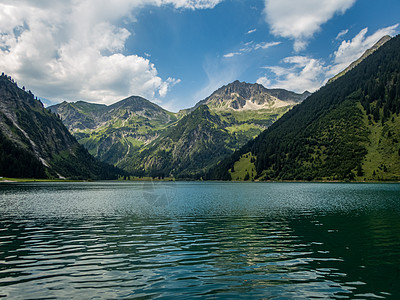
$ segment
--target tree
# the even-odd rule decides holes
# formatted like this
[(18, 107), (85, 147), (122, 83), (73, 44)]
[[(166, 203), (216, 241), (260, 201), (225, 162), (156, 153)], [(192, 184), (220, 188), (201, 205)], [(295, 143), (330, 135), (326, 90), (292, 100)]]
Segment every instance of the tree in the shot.
[(364, 172), (363, 172), (361, 164), (358, 164), (357, 167), (357, 176), (363, 176), (364, 174)]
[(248, 172), (247, 172), (244, 178), (244, 181), (248, 181), (250, 177)]

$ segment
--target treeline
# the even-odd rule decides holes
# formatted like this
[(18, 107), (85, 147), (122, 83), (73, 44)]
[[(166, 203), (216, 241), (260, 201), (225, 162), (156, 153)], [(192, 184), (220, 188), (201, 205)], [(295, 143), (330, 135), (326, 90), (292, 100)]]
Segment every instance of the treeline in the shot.
[(364, 117), (367, 113), (369, 121), (383, 124), (400, 113), (400, 36), (389, 41), (355, 68), (335, 81), (323, 87), (283, 116), (269, 128), (230, 157), (208, 172), (206, 178), (211, 179), (231, 180), (229, 171), (243, 154), (250, 152), (256, 157), (255, 165), (258, 177), (262, 176), (262, 179), (287, 180), (309, 180), (325, 178), (342, 180), (351, 179), (362, 174), (361, 163), (367, 152), (365, 146), (368, 142), (368, 129), (364, 123)]

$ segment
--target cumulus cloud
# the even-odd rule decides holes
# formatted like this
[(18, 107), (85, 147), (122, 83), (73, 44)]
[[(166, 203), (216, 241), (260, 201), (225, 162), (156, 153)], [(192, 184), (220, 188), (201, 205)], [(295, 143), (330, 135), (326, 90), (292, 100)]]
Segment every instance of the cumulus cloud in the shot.
[(360, 31), (353, 39), (342, 42), (337, 50), (332, 54), (332, 61), (328, 62), (318, 59), (306, 56), (293, 56), (284, 58), (279, 66), (268, 66), (264, 67), (268, 73), (258, 79), (257, 82), (266, 86), (273, 88), (283, 88), (301, 93), (307, 90), (311, 92), (315, 91), (328, 81), (327, 80), (340, 72), (357, 59), (368, 49), (372, 47), (379, 39), (386, 35), (393, 35), (397, 34), (398, 24), (392, 26), (380, 29), (371, 35), (367, 36), (368, 29), (366, 28)]
[(282, 62), (285, 66), (285, 67), (278, 66), (264, 67), (272, 73), (275, 79), (272, 85), (270, 79), (266, 80), (266, 76), (261, 77), (256, 81), (265, 86), (267, 85), (272, 88), (283, 88), (291, 91), (300, 92), (300, 93), (306, 90), (310, 91), (314, 91), (320, 87), (324, 78), (325, 69), (322, 61), (317, 59), (312, 58), (305, 56), (293, 56), (284, 58)]
[(351, 40), (343, 40), (337, 51), (334, 52), (334, 63), (331, 69), (328, 73), (328, 75), (334, 75), (338, 73), (342, 70), (346, 68), (349, 64), (359, 58), (365, 51), (373, 46), (381, 38), (386, 35), (392, 36), (396, 34), (399, 24), (398, 24), (380, 29), (371, 35), (367, 37), (368, 28), (363, 29)]
[(206, 9), (215, 7), (221, 0), (118, 0), (114, 1), (98, 0), (66, 0), (62, 1), (40, 0), (19, 0), (7, 1), (0, 2), (0, 69), (24, 84), (41, 96), (54, 100), (85, 100), (109, 103), (133, 94), (149, 98), (164, 97), (172, 86), (179, 83), (180, 79), (168, 78), (164, 80), (159, 76), (156, 68), (149, 59), (134, 55), (124, 55), (126, 41), (132, 35), (127, 29), (121, 26), (124, 20), (130, 22), (134, 19), (134, 15), (139, 9), (150, 5), (155, 6), (170, 5), (178, 9)]
[(270, 25), (271, 31), (274, 35), (292, 39), (294, 40), (294, 47), (295, 51), (299, 51), (305, 49), (310, 38), (321, 29), (321, 25), (325, 23), (336, 14), (342, 14), (354, 4), (357, 0), (305, 0), (301, 1), (285, 0), (265, 0), (265, 15), (267, 23)]

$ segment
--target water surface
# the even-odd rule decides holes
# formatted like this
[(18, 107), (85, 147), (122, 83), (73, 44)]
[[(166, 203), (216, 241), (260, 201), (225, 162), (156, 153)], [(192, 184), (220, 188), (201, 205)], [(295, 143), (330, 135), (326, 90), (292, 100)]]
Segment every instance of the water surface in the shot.
[(0, 185), (0, 296), (16, 299), (75, 298), (173, 298), (273, 298), (349, 298), (353, 299), (400, 298), (400, 184), (262, 183), (209, 183), (193, 182), (105, 183), (33, 183)]

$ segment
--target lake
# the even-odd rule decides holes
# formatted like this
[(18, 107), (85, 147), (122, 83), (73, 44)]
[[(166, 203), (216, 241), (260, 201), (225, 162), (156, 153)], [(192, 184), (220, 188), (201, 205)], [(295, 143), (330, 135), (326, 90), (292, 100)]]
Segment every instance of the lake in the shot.
[(353, 299), (400, 298), (400, 184), (293, 183), (169, 182), (94, 182), (90, 183), (36, 183), (0, 184), (0, 296), (15, 299), (45, 299), (138, 298), (179, 299), (264, 298), (271, 299), (349, 298)]

